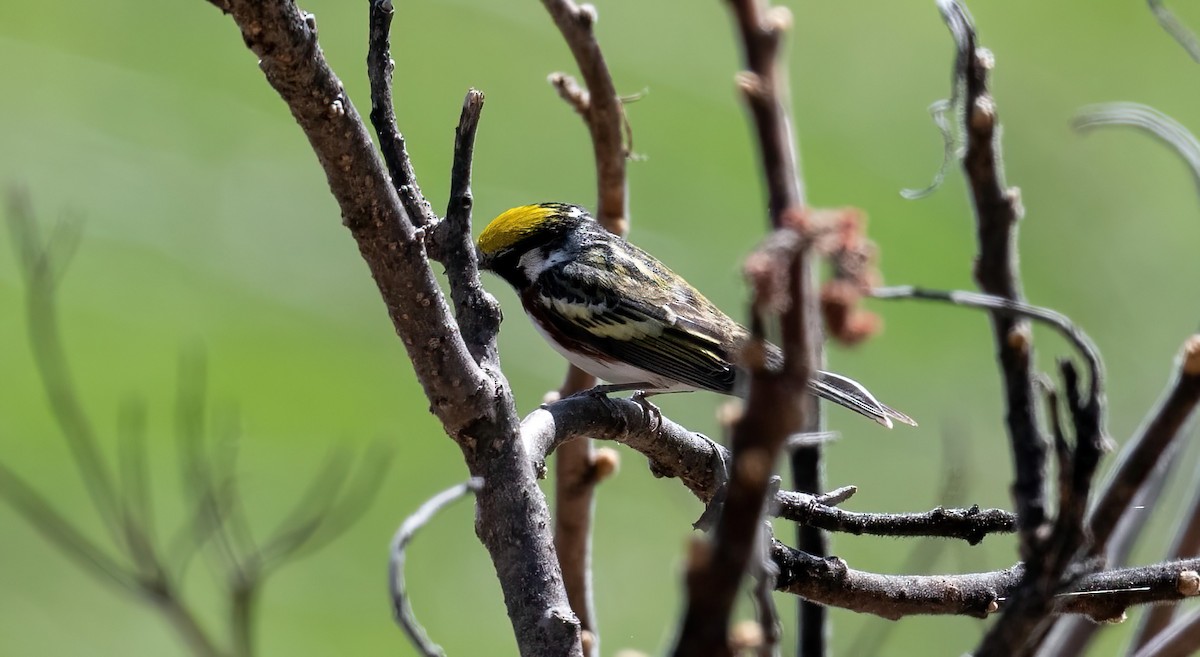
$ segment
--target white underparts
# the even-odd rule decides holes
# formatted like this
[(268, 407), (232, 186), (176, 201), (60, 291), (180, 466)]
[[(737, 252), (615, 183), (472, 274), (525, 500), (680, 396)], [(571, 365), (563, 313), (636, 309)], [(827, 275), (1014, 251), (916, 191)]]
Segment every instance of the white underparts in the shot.
[(536, 317), (530, 316), (531, 322), (540, 335), (561, 355), (578, 368), (606, 382), (614, 384), (643, 383), (649, 384), (648, 389), (665, 392), (697, 390), (696, 388), (621, 362), (601, 360), (570, 351), (558, 342), (540, 323)]

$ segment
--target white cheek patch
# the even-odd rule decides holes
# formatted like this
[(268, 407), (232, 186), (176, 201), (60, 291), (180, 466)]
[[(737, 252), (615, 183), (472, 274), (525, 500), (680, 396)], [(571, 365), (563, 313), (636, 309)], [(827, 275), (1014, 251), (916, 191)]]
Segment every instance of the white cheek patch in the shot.
[(522, 255), (518, 261), (518, 265), (524, 272), (529, 280), (535, 280), (540, 274), (549, 269), (570, 261), (570, 257), (562, 251), (555, 251), (549, 254), (544, 253), (542, 249), (535, 248)]

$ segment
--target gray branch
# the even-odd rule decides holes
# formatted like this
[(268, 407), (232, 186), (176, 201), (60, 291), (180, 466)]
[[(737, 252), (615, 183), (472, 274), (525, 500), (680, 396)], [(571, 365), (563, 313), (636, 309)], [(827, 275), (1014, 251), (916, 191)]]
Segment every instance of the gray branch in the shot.
[[(470, 473), (485, 480), (485, 489), (478, 499), (478, 532), (495, 565), (522, 655), (581, 655), (579, 623), (568, 605), (550, 539), (548, 508), (518, 437), (518, 419), (508, 385), (499, 372), (479, 366), (460, 331), (429, 263), (423, 233), (405, 208), (360, 116), (324, 57), (317, 42), (315, 19), (286, 0), (209, 0), (234, 18), (246, 46), (254, 53), (268, 82), (281, 96), (315, 152), (347, 226), (371, 272), (395, 328), (404, 345), (434, 413), (463, 452)], [(451, 291), (466, 298), (474, 291), (461, 288)]]

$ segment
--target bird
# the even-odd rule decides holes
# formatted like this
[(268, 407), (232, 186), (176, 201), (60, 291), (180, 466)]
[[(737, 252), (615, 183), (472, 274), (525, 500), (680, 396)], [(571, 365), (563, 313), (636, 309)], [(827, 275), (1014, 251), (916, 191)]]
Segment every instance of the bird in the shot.
[[(494, 273), (513, 287), (535, 329), (565, 360), (606, 383), (584, 392), (602, 394), (632, 390), (638, 395), (705, 390), (727, 395), (738, 395), (738, 352), (750, 336), (749, 331), (722, 311), (686, 281), (653, 256), (598, 224), (584, 207), (567, 203), (549, 202), (513, 207), (497, 216), (483, 229), (476, 242), (479, 269)], [(817, 370), (808, 383), (812, 394), (850, 409), (891, 429), (894, 421), (916, 426), (912, 418), (878, 401), (866, 388), (849, 377)], [(767, 363), (782, 362), (781, 350), (767, 343)]]

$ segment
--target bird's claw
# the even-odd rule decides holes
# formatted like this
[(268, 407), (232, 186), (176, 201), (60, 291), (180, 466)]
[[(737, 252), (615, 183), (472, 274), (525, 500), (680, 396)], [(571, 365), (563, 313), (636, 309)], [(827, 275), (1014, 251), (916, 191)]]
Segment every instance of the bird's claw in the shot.
[(724, 503), (728, 493), (729, 477), (728, 465), (722, 450), (718, 444), (710, 438), (702, 435), (708, 442), (712, 450), (711, 457), (713, 464), (715, 490), (703, 513), (693, 524), (694, 529), (707, 532), (714, 527), (723, 510)]
[(637, 404), (643, 409), (643, 416), (651, 432), (656, 432), (663, 427), (663, 416), (660, 408), (647, 400), (648, 395), (646, 391), (638, 390), (631, 395), (630, 399)]

